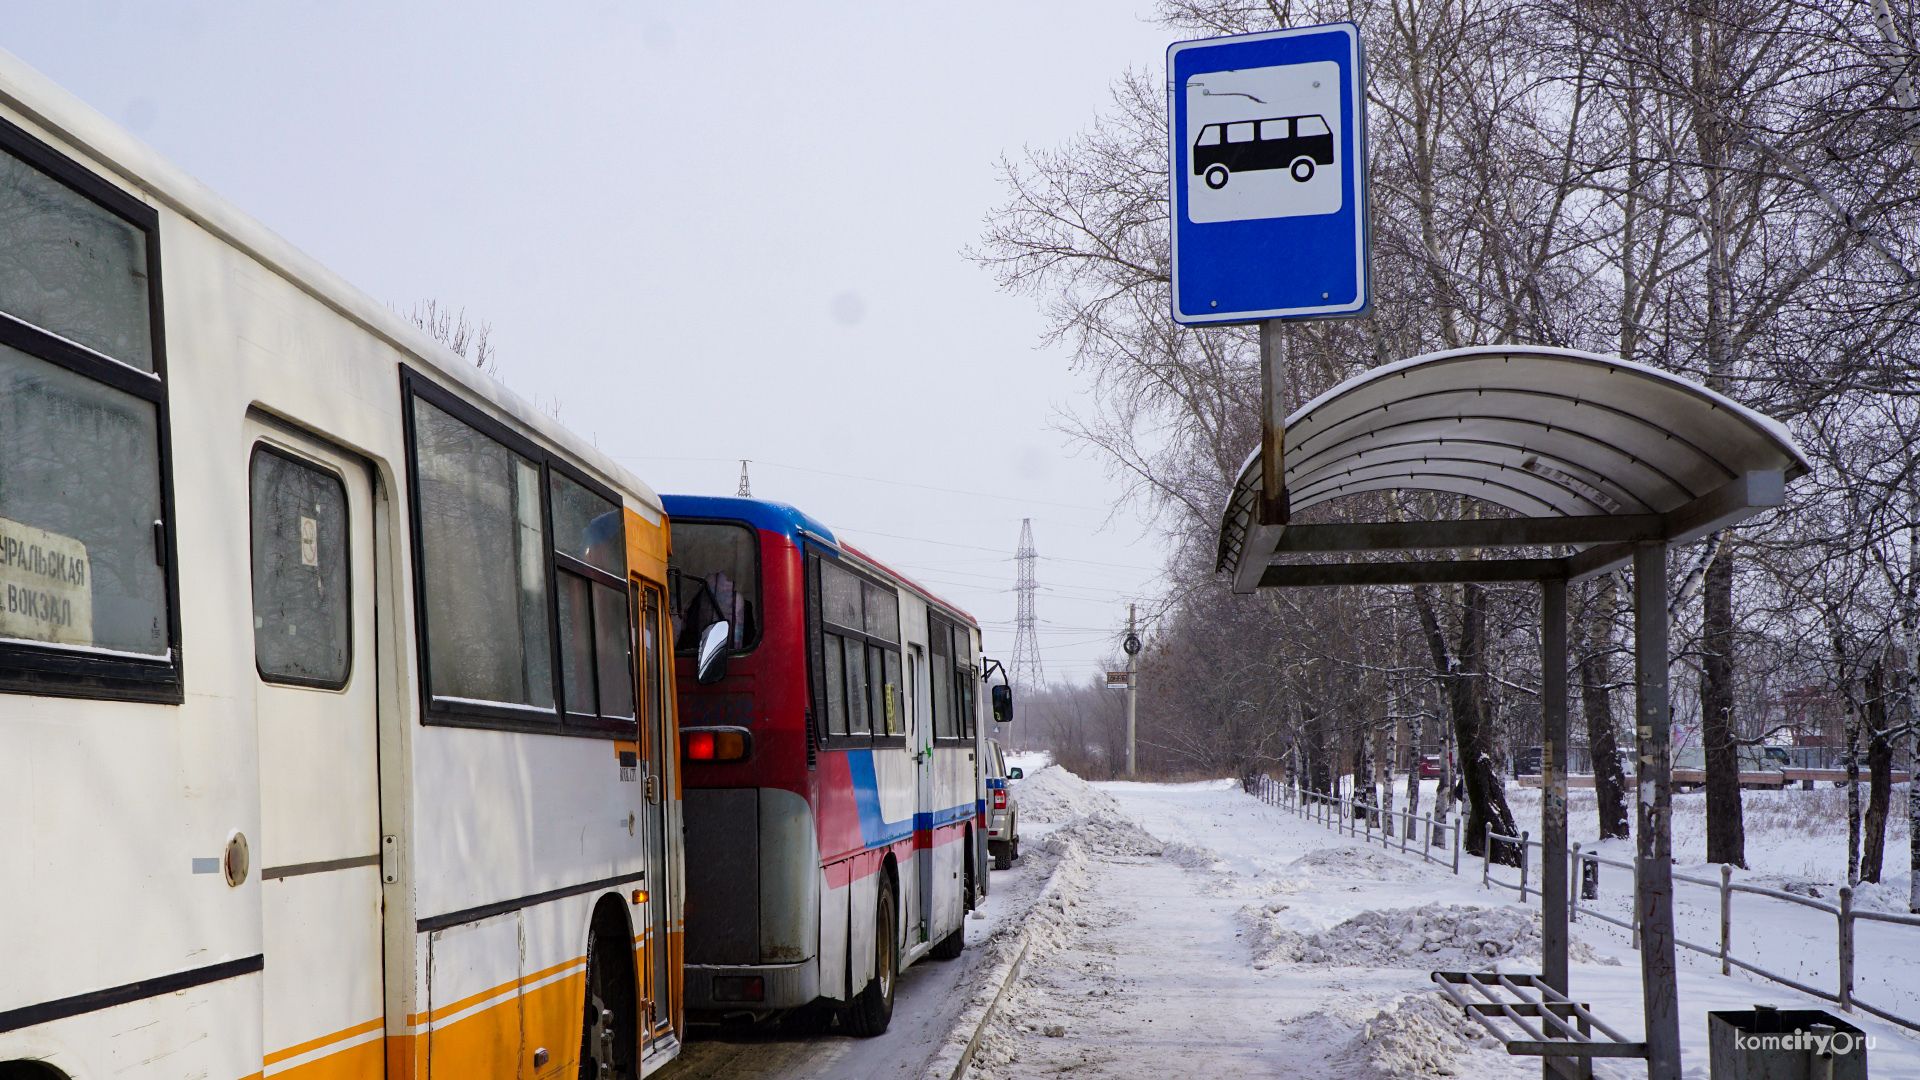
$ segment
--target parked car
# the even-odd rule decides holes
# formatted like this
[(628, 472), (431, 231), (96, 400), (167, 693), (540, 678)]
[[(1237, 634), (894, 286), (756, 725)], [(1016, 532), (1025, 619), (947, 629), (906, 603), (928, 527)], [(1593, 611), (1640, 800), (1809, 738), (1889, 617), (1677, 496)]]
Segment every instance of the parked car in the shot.
[(1023, 779), (1023, 771), (1018, 767), (1007, 768), (1003, 750), (998, 743), (989, 741), (987, 754), (988, 822), (988, 849), (995, 870), (1008, 870), (1019, 854), (1019, 837), (1017, 827), (1017, 804), (1008, 781)]
[(1439, 754), (1421, 755), (1419, 766), (1419, 778), (1424, 779), (1437, 779), (1441, 777), (1443, 772), (1442, 760)]

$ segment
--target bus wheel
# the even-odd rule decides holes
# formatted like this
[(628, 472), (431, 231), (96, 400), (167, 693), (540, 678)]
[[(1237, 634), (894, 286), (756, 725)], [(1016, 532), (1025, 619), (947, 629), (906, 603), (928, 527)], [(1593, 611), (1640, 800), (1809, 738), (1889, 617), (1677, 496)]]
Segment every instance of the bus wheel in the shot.
[(847, 1009), (847, 1029), (857, 1037), (871, 1037), (883, 1034), (889, 1026), (894, 1003), (898, 965), (898, 929), (893, 884), (883, 873), (877, 900), (874, 976)]
[(1304, 183), (1311, 179), (1315, 171), (1315, 163), (1311, 158), (1301, 157), (1293, 162), (1290, 168), (1290, 172), (1294, 181)]
[(637, 1004), (630, 932), (624, 910), (617, 900), (602, 900), (594, 915), (587, 965), (582, 1043), (579, 1074), (580, 1080), (628, 1080), (638, 1075), (635, 1067)]
[(1216, 164), (1207, 168), (1204, 174), (1205, 182), (1210, 189), (1218, 190), (1226, 186), (1230, 178), (1229, 170), (1224, 166)]

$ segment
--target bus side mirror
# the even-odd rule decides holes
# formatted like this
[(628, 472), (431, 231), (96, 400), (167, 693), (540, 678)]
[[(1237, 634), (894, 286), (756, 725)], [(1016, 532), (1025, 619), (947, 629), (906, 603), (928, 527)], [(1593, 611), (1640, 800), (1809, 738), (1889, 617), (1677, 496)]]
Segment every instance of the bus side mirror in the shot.
[(696, 682), (700, 685), (709, 685), (725, 677), (727, 670), (727, 650), (731, 637), (731, 626), (726, 620), (716, 620), (703, 631), (698, 644), (696, 664)]
[(1011, 687), (1005, 684), (991, 686), (992, 709), (995, 721), (999, 723), (1010, 723), (1013, 719), (1013, 699)]

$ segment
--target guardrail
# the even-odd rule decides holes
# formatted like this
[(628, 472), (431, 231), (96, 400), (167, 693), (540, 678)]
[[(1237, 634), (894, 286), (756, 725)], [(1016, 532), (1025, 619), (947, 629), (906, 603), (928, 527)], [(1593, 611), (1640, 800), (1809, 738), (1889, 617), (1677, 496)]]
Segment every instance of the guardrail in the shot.
[[(1723, 976), (1736, 967), (1760, 977), (1839, 1005), (1844, 1010), (1859, 1009), (1908, 1029), (1920, 1032), (1920, 1020), (1899, 1015), (1886, 1007), (1860, 999), (1854, 988), (1856, 925), (1862, 921), (1920, 928), (1920, 916), (1854, 910), (1852, 888), (1841, 887), (1836, 905), (1793, 893), (1731, 881), (1732, 866), (1721, 864), (1719, 881), (1673, 872), (1673, 882), (1718, 890), (1720, 906), (1720, 940), (1717, 948), (1675, 937), (1678, 946), (1719, 959)], [(1831, 993), (1767, 969), (1732, 954), (1733, 895), (1745, 894), (1822, 911), (1836, 918), (1837, 986)], [(1425, 860), (1459, 872), (1459, 824), (1377, 807), (1342, 796), (1330, 796), (1297, 788), (1263, 775), (1244, 779), (1242, 787), (1264, 803), (1287, 810), (1369, 843), (1377, 839), (1389, 851), (1397, 847), (1407, 853), (1417, 825), (1423, 828), (1414, 846)], [(1542, 893), (1532, 878), (1533, 851), (1543, 846), (1524, 831), (1515, 837), (1497, 833), (1487, 826), (1482, 852), (1482, 885), (1516, 891), (1521, 901)], [(1590, 873), (1596, 883), (1599, 865), (1627, 870), (1638, 886), (1636, 864), (1584, 851), (1577, 841), (1569, 846), (1569, 922), (1576, 922), (1583, 914), (1630, 932), (1632, 948), (1640, 948), (1639, 923), (1614, 917), (1591, 906), (1582, 907), (1582, 885)], [(1490, 853), (1496, 840), (1516, 845), (1521, 853), (1518, 883), (1494, 875)], [(1451, 832), (1450, 857), (1433, 857), (1431, 848), (1446, 846)], [(1400, 821), (1400, 829), (1375, 828), (1375, 819)]]

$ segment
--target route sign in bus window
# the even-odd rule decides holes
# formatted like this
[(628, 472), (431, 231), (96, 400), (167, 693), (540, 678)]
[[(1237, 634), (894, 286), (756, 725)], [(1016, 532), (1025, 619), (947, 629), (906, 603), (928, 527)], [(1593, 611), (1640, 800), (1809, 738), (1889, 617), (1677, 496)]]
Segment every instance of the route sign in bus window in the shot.
[(161, 510), (157, 405), (15, 349), (0, 344), (0, 637), (154, 655), (169, 651), (164, 565), (156, 547)]

